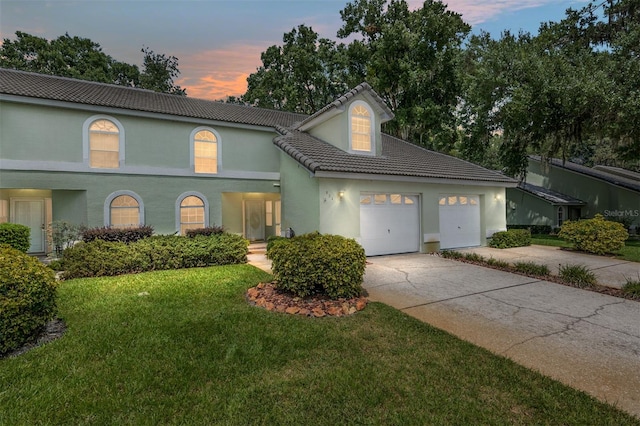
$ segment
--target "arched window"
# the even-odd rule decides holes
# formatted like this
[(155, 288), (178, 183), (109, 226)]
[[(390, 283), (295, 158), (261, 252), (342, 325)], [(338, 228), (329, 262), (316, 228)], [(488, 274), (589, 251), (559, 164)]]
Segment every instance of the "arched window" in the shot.
[(184, 235), (188, 229), (194, 229), (203, 228), (209, 226), (209, 205), (205, 196), (197, 192), (194, 191), (181, 194), (176, 201), (176, 228), (182, 236)]
[(124, 128), (118, 120), (112, 117), (104, 115), (95, 115), (86, 119), (83, 125), (83, 160), (90, 168), (109, 169), (117, 169), (124, 163)]
[(199, 197), (193, 196), (188, 196), (181, 201), (180, 208), (180, 233), (185, 234), (188, 229), (204, 228), (204, 202)]
[(118, 127), (111, 121), (106, 119), (99, 119), (92, 122), (89, 128), (89, 165), (93, 168), (119, 168), (119, 150), (120, 140)]
[(352, 151), (367, 152), (373, 152), (372, 133), (372, 114), (367, 105), (361, 102), (355, 102), (350, 109), (350, 147)]
[(144, 224), (144, 206), (140, 197), (132, 191), (116, 191), (108, 196), (105, 202), (104, 210), (105, 222), (105, 226), (120, 228), (138, 227)]
[(196, 173), (203, 173), (214, 174), (218, 172), (218, 138), (212, 130), (200, 128), (192, 132), (192, 155), (194, 171)]

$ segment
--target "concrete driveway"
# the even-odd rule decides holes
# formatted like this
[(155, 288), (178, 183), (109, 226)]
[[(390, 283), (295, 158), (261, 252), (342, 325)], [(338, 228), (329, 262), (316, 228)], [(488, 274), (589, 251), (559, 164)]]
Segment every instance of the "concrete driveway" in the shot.
[(558, 265), (583, 265), (589, 268), (595, 275), (600, 284), (606, 286), (620, 288), (630, 279), (640, 280), (640, 264), (636, 262), (625, 261), (611, 256), (602, 256), (580, 253), (555, 247), (535, 245), (505, 249), (499, 249), (487, 247), (480, 247), (458, 250), (462, 252), (473, 252), (488, 258), (492, 257), (512, 263), (522, 261), (528, 261), (548, 266), (552, 274), (558, 274)]
[(640, 417), (640, 303), (547, 282), (425, 254), (409, 254), (368, 258), (364, 286), (369, 293), (370, 300), (383, 302), (430, 324), (585, 392)]

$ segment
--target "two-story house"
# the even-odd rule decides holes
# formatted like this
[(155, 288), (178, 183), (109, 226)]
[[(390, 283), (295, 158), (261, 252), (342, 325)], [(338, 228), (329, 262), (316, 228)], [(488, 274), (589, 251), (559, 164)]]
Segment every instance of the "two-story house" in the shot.
[(381, 124), (393, 118), (393, 113), (365, 82), (311, 116), (157, 93), (151, 91), (5, 69), (0, 69), (0, 221), (22, 223), (32, 227), (32, 253), (47, 252), (46, 228), (52, 221), (61, 220), (88, 227), (150, 225), (160, 234), (184, 233), (186, 229), (218, 224), (253, 241), (284, 233), (289, 227), (298, 234), (314, 231), (343, 235), (360, 241), (368, 255), (432, 251), (438, 249), (482, 245), (493, 232), (506, 229), (505, 188), (517, 185), (511, 178), (453, 157), (433, 152), (381, 132)]

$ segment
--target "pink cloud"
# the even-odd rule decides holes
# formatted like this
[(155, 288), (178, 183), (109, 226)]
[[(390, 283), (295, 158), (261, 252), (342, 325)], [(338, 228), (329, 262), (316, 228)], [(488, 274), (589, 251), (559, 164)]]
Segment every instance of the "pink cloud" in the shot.
[(223, 99), (230, 95), (238, 96), (246, 92), (247, 85), (246, 78), (261, 65), (260, 55), (268, 46), (245, 44), (247, 45), (231, 45), (223, 48), (180, 55), (180, 66), (181, 74), (189, 77), (180, 78), (175, 82), (186, 90), (189, 97), (217, 100)]
[[(557, 2), (554, 0), (520, 0), (518, 1), (508, 0), (445, 0), (443, 2), (448, 5), (448, 9), (461, 14), (466, 22), (472, 25), (488, 21), (500, 14), (506, 12), (538, 7)], [(423, 1), (419, 0), (408, 0), (410, 7), (414, 9), (422, 6)]]

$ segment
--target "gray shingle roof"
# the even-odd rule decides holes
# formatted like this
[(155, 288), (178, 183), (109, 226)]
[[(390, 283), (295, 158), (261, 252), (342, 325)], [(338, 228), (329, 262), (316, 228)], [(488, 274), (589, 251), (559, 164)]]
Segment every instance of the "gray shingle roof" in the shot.
[(274, 143), (284, 151), (312, 172), (331, 172), (372, 174), (392, 176), (402, 176), (426, 178), (437, 178), (459, 180), (472, 180), (499, 183), (515, 183), (516, 181), (499, 173), (453, 157), (427, 150), (402, 140), (383, 134), (382, 139), (382, 156), (372, 156), (348, 153), (328, 143), (314, 137), (306, 133), (291, 129), (277, 128), (281, 135), (275, 138)]
[[(630, 177), (625, 177), (618, 174), (610, 173), (606, 171), (588, 167), (568, 161), (563, 162), (562, 160), (553, 158), (553, 159), (548, 160), (552, 165), (579, 173), (596, 178), (621, 187), (633, 190), (633, 191), (640, 192), (640, 180), (634, 179)], [(540, 156), (531, 156), (529, 157), (537, 161), (542, 161)], [(634, 173), (629, 171), (628, 171), (628, 173)]]
[(120, 86), (0, 68), (0, 94), (130, 110), (250, 125), (263, 126), (276, 129), (281, 135), (273, 140), (275, 144), (310, 170), (333, 172), (448, 179), (469, 181), (473, 180), (514, 185), (516, 181), (499, 173), (453, 157), (427, 150), (396, 138), (382, 134), (383, 151), (381, 156), (358, 155), (345, 152), (328, 143), (297, 130), (301, 122), (307, 122), (332, 109), (337, 108), (363, 92), (376, 102), (387, 117), (393, 117), (393, 113), (367, 83), (363, 83), (311, 116), (197, 99)]
[(167, 114), (178, 116), (245, 124), (272, 127), (276, 124), (290, 126), (305, 119), (307, 115), (244, 106), (160, 93), (141, 89), (33, 73), (0, 68), (0, 93), (5, 94), (98, 106)]
[(524, 191), (540, 198), (554, 205), (586, 205), (586, 202), (570, 196), (563, 194), (538, 186), (522, 182), (518, 186), (518, 188)]

